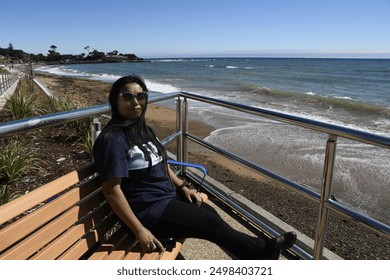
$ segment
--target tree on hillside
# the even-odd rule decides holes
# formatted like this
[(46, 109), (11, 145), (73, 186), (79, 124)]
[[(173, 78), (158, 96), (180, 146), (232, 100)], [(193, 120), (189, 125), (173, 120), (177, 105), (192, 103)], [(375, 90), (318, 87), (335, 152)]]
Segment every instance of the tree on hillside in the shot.
[(89, 53), (89, 58), (90, 56), (91, 60), (96, 61), (102, 60), (106, 57), (105, 56), (104, 52), (100, 52), (96, 50), (92, 51), (94, 52)]
[(56, 53), (57, 46), (53, 45), (51, 45), (50, 48), (50, 50), (48, 50), (47, 60), (51, 62), (59, 61), (60, 59), (60, 55), (57, 51)]
[(9, 51), (13, 51), (14, 49), (13, 45), (10, 41), (8, 48)]
[(6, 57), (6, 61), (11, 62), (25, 59), (25, 58), (29, 56), (21, 50), (15, 49), (12, 43), (9, 43), (9, 44), (8, 48), (0, 48), (0, 55), (4, 56)]
[(12, 43), (10, 42), (8, 47), (7, 50), (8, 56), (12, 58), (14, 55), (14, 48)]
[(109, 52), (108, 51), (107, 55), (118, 55), (119, 52), (117, 50), (113, 50), (115, 51)]
[(51, 45), (50, 48), (52, 51), (52, 52), (56, 52), (57, 46), (53, 45)]
[(78, 55), (64, 54), (60, 54), (57, 50), (57, 46), (53, 44), (50, 47), (46, 56), (41, 53), (39, 54), (27, 53), (22, 50), (15, 49), (12, 43), (9, 44), (7, 48), (0, 48), (0, 56), (4, 56), (4, 62), (14, 62), (19, 63), (31, 61), (34, 62), (65, 63), (73, 63), (89, 61), (90, 62), (122, 61), (126, 59), (122, 58), (117, 60), (108, 57), (117, 55), (127, 57), (129, 61), (143, 61), (143, 59), (138, 57), (133, 54), (123, 54), (118, 52), (117, 50), (107, 53), (107, 58), (105, 52), (100, 52), (94, 49), (90, 53), (90, 45), (83, 48), (89, 52), (87, 53), (82, 53)]

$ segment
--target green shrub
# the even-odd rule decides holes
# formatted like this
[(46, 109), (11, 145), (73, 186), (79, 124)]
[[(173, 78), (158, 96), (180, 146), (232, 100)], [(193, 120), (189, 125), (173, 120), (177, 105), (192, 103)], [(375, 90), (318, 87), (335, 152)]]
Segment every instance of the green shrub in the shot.
[[(10, 72), (6, 69), (0, 66), (0, 74), (10, 74)], [(1, 60), (0, 58), (0, 63), (2, 63)]]
[(50, 97), (48, 96), (42, 103), (41, 105), (42, 109), (41, 113), (44, 114), (50, 114), (58, 112), (68, 111), (76, 109), (81, 108), (81, 106), (76, 104), (70, 100), (65, 98), (60, 98), (54, 97), (56, 98)]
[[(91, 154), (92, 147), (91, 132), (91, 124), (92, 118), (85, 118), (80, 120), (79, 120), (65, 124), (62, 127), (67, 130), (72, 130), (76, 133), (77, 138), (76, 142), (81, 142), (84, 146), (89, 154)], [(47, 114), (51, 113), (69, 111), (83, 108), (84, 106), (81, 104), (73, 102), (71, 100), (64, 98), (55, 98), (49, 97), (44, 103), (43, 107), (44, 109), (44, 113)]]
[(1, 186), (0, 187), (0, 205), (2, 205), (20, 196), (20, 194), (14, 193), (13, 193), (9, 190), (9, 186), (6, 184)]
[(37, 159), (33, 157), (34, 151), (30, 147), (26, 147), (22, 146), (17, 140), (12, 140), (8, 145), (4, 145), (4, 148), (0, 152), (0, 182), (2, 181), (11, 182), (22, 177), (22, 176), (35, 169), (37, 169), (36, 163)]
[(26, 174), (34, 170), (38, 169), (36, 162), (38, 160), (33, 157), (34, 151), (27, 147), (22, 146), (21, 143), (15, 140), (11, 140), (11, 142), (6, 145), (2, 145), (2, 149), (0, 152), (0, 182), (3, 182), (0, 186), (0, 205), (4, 204), (18, 197), (20, 195), (10, 191), (9, 184), (19, 179)]
[(21, 79), (18, 90), (12, 97), (8, 99), (5, 105), (5, 108), (10, 111), (12, 115), (15, 120), (22, 119), (34, 116), (37, 112), (36, 108), (36, 104), (37, 96), (31, 93), (30, 88), (26, 79)]

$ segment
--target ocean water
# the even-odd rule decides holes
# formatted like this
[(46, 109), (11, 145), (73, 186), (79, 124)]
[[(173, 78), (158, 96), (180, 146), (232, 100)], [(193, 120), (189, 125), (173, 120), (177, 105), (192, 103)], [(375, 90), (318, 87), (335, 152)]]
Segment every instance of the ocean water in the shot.
[[(278, 111), (324, 122), (336, 124), (390, 137), (390, 60), (382, 59), (324, 59), (288, 58), (209, 58), (181, 59), (157, 59), (142, 63), (84, 64), (39, 67), (36, 71), (112, 82), (123, 75), (138, 74), (145, 78), (150, 90), (165, 93), (180, 91), (186, 91), (249, 105)], [(217, 128), (206, 139), (213, 143), (263, 166), (299, 183), (319, 191), (321, 184), (327, 135), (316, 133), (289, 125), (230, 111), (212, 106), (193, 102), (189, 104), (192, 114)], [(390, 151), (344, 139), (338, 139), (338, 145), (333, 186), (333, 195), (340, 201), (386, 223), (390, 223)]]

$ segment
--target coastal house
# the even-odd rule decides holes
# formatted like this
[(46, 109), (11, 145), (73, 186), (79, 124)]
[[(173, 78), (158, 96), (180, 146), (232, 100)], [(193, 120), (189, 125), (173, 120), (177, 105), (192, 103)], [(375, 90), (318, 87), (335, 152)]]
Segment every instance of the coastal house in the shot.
[(105, 58), (106, 61), (111, 62), (125, 62), (129, 60), (129, 58), (125, 56), (121, 55), (106, 55)]

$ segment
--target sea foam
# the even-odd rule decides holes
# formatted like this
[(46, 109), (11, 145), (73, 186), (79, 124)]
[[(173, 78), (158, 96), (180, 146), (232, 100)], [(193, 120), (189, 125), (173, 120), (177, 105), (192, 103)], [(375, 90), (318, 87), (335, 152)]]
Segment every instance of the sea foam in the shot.
[[(87, 73), (79, 70), (66, 68), (63, 66), (43, 66), (36, 69), (34, 71), (48, 73), (55, 75), (61, 76), (78, 77), (88, 79), (101, 81), (113, 83), (114, 82), (121, 77), (121, 75), (117, 75), (105, 73), (93, 74), (95, 73)], [(149, 89), (149, 90), (158, 92), (167, 93), (181, 91), (178, 88), (170, 84), (166, 84), (153, 81), (146, 79), (145, 81)]]

